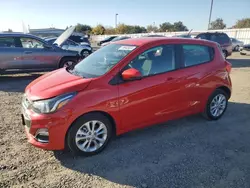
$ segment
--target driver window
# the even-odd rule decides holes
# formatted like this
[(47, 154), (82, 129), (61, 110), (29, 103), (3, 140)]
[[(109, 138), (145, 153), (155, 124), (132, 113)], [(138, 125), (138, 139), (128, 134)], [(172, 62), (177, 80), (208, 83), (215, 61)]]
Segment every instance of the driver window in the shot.
[(158, 74), (170, 71), (175, 69), (174, 47), (174, 46), (175, 45), (162, 45), (164, 46), (160, 46), (152, 48), (146, 51), (138, 56), (132, 61), (127, 65), (126, 69), (130, 68), (134, 68), (141, 72), (142, 75), (145, 76)]
[(35, 48), (42, 49), (44, 48), (43, 43), (35, 39), (31, 38), (20, 38), (21, 43), (23, 48)]
[(67, 40), (68, 44), (69, 45), (76, 46), (76, 45), (73, 41), (69, 40)]

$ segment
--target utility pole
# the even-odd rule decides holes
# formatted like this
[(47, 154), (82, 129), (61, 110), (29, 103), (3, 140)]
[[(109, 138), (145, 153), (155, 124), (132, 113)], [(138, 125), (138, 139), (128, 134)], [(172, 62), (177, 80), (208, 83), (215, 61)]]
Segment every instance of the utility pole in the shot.
[(209, 17), (208, 28), (209, 31), (211, 20), (212, 11), (213, 5), (213, 0), (211, 0), (211, 4)]
[(117, 28), (117, 18), (118, 14), (116, 12), (115, 17), (115, 28)]

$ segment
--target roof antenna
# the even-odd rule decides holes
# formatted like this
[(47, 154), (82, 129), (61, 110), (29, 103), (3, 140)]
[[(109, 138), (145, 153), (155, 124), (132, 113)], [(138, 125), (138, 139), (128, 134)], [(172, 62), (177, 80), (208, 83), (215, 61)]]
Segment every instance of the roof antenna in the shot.
[(188, 33), (189, 36), (190, 34), (191, 33), (193, 29), (191, 29)]

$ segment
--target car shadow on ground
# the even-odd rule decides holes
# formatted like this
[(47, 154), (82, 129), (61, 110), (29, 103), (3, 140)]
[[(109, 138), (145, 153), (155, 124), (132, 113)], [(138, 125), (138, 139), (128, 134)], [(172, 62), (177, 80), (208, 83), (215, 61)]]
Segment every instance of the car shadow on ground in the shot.
[(31, 82), (42, 75), (44, 73), (26, 73), (24, 74), (18, 74), (12, 75), (14, 74), (8, 74), (0, 75), (0, 91), (11, 92), (23, 92), (26, 86)]
[(235, 58), (231, 59), (227, 59), (232, 65), (233, 68), (239, 68), (250, 67), (250, 59), (240, 59)]
[[(245, 143), (249, 143), (250, 139), (249, 135), (250, 131), (250, 127), (247, 121), (249, 120), (250, 104), (245, 104), (230, 102), (227, 111), (221, 119), (217, 121), (208, 121), (204, 119), (199, 115), (189, 117), (131, 132), (115, 138), (103, 152), (95, 156), (87, 157), (73, 156), (69, 151), (54, 151), (55, 156), (63, 166), (72, 170), (92, 176), (98, 176), (104, 178), (109, 181), (119, 184), (140, 187), (156, 187), (211, 187), (211, 180), (220, 182), (220, 179), (226, 178), (231, 168), (238, 168), (237, 158), (234, 154), (235, 150), (249, 151), (246, 156), (240, 159), (246, 162), (250, 154), (250, 145)], [(232, 185), (238, 182), (233, 178)], [(241, 163), (243, 169), (245, 164)], [(228, 183), (226, 179), (224, 183)]]

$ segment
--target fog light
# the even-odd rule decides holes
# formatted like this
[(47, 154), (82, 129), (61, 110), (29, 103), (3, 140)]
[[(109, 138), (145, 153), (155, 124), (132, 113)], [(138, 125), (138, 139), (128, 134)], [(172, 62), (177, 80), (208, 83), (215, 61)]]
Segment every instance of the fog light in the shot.
[(42, 129), (38, 129), (35, 135), (35, 139), (36, 138), (38, 142), (44, 143), (48, 143), (49, 141), (49, 134), (48, 129), (44, 128)]

